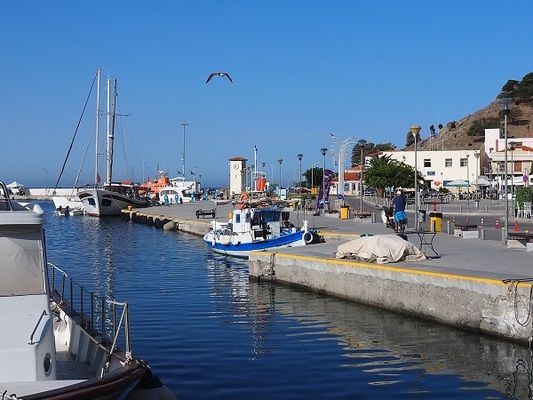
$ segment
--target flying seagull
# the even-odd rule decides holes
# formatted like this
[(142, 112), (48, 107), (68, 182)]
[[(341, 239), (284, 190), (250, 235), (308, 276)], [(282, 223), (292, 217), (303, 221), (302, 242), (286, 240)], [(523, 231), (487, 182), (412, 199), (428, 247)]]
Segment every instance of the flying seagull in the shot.
[(215, 72), (210, 74), (206, 82), (206, 85), (214, 76), (223, 77), (227, 77), (232, 84), (233, 82), (229, 74), (225, 72)]

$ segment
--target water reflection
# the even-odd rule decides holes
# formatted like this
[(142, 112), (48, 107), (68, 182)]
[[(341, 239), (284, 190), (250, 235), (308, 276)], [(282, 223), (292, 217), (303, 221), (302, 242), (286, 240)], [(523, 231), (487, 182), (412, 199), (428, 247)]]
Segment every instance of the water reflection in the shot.
[(531, 398), (532, 372), (531, 352), (524, 347), (471, 333), (465, 332), (341, 300), (322, 296), (318, 294), (267, 283), (248, 282), (246, 268), (238, 262), (221, 257), (211, 256), (208, 260), (208, 266), (212, 295), (217, 297), (226, 293), (231, 300), (234, 316), (246, 316), (249, 322), (245, 327), (249, 328), (253, 343), (251, 351), (252, 359), (269, 352), (267, 337), (277, 314), (299, 323), (286, 334), (302, 341), (335, 341), (342, 350), (341, 367), (360, 370), (367, 376), (369, 386), (395, 385), (406, 386), (411, 394), (430, 392), (428, 381), (438, 376), (459, 390), (477, 391), (490, 397), (495, 395), (491, 389), (516, 399)]

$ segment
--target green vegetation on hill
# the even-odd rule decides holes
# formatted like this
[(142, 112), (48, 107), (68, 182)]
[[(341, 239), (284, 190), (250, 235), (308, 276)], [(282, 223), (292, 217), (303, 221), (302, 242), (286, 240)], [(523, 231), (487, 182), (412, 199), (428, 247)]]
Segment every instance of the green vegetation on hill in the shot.
[(508, 80), (506, 84), (502, 87), (502, 91), (498, 96), (498, 98), (507, 97), (513, 98), (516, 102), (521, 103), (533, 103), (533, 73), (529, 73), (523, 77), (521, 81), (513, 80)]

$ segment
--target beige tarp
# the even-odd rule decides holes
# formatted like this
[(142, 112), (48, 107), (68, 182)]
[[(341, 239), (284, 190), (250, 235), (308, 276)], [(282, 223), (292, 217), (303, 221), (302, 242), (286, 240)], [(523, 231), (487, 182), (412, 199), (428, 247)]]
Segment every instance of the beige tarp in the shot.
[(387, 263), (403, 261), (417, 261), (426, 259), (425, 255), (414, 245), (398, 236), (393, 234), (389, 235), (382, 235), (363, 237), (356, 239), (338, 246), (336, 254), (336, 258), (356, 258), (368, 262)]

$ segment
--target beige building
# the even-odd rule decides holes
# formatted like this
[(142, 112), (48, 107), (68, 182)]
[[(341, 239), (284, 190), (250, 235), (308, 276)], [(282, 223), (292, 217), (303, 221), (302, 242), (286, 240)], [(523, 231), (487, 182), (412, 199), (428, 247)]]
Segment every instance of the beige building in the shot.
[(235, 194), (239, 194), (245, 191), (246, 179), (246, 159), (242, 157), (234, 157), (229, 160), (229, 180), (230, 196)]

